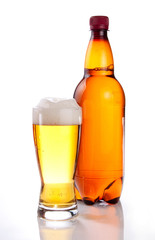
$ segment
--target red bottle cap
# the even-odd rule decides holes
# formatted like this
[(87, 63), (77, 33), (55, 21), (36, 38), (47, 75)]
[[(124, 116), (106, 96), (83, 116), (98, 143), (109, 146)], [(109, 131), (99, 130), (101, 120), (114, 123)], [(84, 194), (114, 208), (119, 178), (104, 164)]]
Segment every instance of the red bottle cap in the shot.
[(108, 30), (109, 24), (109, 18), (106, 16), (92, 16), (90, 19), (90, 29), (93, 30), (103, 29)]

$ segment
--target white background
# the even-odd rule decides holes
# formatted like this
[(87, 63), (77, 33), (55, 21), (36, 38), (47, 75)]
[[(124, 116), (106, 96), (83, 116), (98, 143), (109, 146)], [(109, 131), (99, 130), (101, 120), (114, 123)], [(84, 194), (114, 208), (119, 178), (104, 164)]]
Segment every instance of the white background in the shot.
[(155, 239), (155, 146), (155, 79), (154, 75), (155, 53), (155, 23), (154, 0), (108, 0), (80, 0), (76, 1), (70, 0), (41, 0), (29, 0), (25, 1), (19, 0), (0, 0), (0, 7), (0, 237), (4, 239), (38, 239), (35, 217), (31, 217), (31, 213), (37, 211), (40, 182), (33, 143), (32, 130), (32, 107), (36, 105), (40, 98), (52, 96), (65, 97), (72, 97), (75, 87), (83, 76), (84, 58), (90, 35), (89, 26), (89, 18), (93, 15), (109, 15), (110, 25), (109, 38), (113, 52), (115, 64), (115, 75), (122, 85), (126, 94), (126, 102), (125, 173), (124, 187), (121, 199), (124, 217), (124, 240), (144, 239), (151, 240)]

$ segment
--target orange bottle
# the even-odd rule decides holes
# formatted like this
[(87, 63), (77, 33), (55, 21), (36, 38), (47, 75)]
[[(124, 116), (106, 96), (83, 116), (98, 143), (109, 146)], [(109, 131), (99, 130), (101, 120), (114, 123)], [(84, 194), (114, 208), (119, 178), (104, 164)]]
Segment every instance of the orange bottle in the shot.
[(107, 33), (109, 22), (108, 16), (94, 16), (90, 18), (91, 36), (87, 50), (85, 60), (85, 64), (84, 77), (75, 89), (74, 97), (78, 103), (82, 108), (83, 117), (82, 121), (81, 134), (77, 166), (75, 174), (76, 193), (77, 199), (82, 199), (87, 204), (92, 204), (98, 201), (103, 201), (113, 204), (118, 202), (121, 194), (123, 181), (123, 175), (124, 127), (125, 97), (123, 89), (120, 84), (116, 79), (114, 75), (114, 67), (112, 51), (108, 40)]

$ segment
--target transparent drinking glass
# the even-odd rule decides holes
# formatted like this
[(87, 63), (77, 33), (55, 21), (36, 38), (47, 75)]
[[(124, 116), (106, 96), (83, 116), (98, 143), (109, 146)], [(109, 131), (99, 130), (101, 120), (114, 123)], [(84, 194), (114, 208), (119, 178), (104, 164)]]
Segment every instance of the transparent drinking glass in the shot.
[(80, 128), (82, 116), (82, 112), (80, 107), (74, 99), (43, 98), (33, 110), (33, 131), (34, 141), (40, 176), (41, 180), (41, 187), (38, 211), (38, 216), (45, 219), (52, 220), (63, 220), (72, 218), (78, 214), (77, 206), (74, 189), (74, 177), (77, 155)]

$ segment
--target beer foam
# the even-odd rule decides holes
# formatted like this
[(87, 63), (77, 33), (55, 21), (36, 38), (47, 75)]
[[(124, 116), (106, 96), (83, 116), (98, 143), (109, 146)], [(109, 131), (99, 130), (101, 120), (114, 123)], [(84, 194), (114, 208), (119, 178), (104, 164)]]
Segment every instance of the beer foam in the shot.
[(82, 110), (80, 106), (77, 103), (75, 99), (54, 98), (45, 98), (40, 100), (39, 104), (35, 107), (33, 109), (33, 124), (40, 125), (80, 125), (82, 121)]

